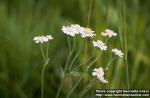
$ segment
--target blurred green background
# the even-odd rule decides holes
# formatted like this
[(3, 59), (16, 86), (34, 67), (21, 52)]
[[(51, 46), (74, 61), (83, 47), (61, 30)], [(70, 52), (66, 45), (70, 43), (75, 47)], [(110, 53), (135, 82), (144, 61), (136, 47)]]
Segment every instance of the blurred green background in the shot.
[[(50, 42), (49, 54), (51, 59), (46, 69), (45, 75), (44, 98), (55, 98), (57, 91), (61, 81), (62, 75), (62, 70), (64, 67), (69, 51), (67, 41), (67, 36), (60, 30), (63, 25), (77, 24), (76, 23), (81, 25), (86, 26), (89, 7), (90, 0), (0, 0), (0, 98), (40, 98), (41, 92), (41, 71), (43, 63), (39, 45), (33, 43), (33, 37), (38, 35), (51, 34), (54, 38), (54, 40)], [(109, 47), (115, 47), (123, 49), (122, 42), (121, 44), (124, 29), (126, 30), (126, 35), (127, 39), (125, 43), (127, 44), (128, 55), (129, 77), (130, 88), (137, 89), (150, 89), (150, 9), (150, 0), (126, 0), (125, 9), (123, 6), (125, 0), (93, 0), (92, 10), (91, 15), (90, 24), (90, 28), (96, 31), (97, 37), (94, 39), (100, 39), (104, 41), (107, 40), (101, 36), (101, 32), (108, 28), (112, 29), (116, 32), (119, 32), (119, 36), (116, 38), (112, 38), (109, 43)], [(109, 84), (103, 84), (97, 80), (93, 87), (81, 98), (94, 98), (95, 90), (97, 88), (120, 89), (127, 88), (126, 81), (125, 64), (123, 59), (116, 59), (111, 65), (107, 73), (107, 77), (106, 78), (109, 82)], [(76, 82), (79, 77), (83, 74), (83, 70), (87, 66), (85, 64), (79, 68), (82, 70), (69, 72), (65, 78), (64, 84), (62, 90), (60, 94), (60, 98), (64, 98)], [(87, 60), (91, 56), (97, 56), (100, 52), (93, 48), (89, 42), (86, 52), (82, 49), (82, 51), (79, 56), (75, 62), (75, 66), (83, 62), (83, 58)], [(91, 70), (87, 74), (85, 79), (79, 85), (72, 94), (70, 98), (79, 98), (78, 96), (86, 86), (93, 77), (91, 75)], [(99, 67), (100, 66), (104, 67), (112, 57), (110, 53), (104, 53), (100, 58), (93, 66)], [(77, 46), (74, 55), (78, 52), (78, 48), (82, 48), (82, 43), (85, 39), (77, 38)], [(126, 23), (126, 27), (124, 28), (123, 19), (123, 15), (125, 15)], [(71, 43), (73, 43), (73, 38), (71, 38)]]

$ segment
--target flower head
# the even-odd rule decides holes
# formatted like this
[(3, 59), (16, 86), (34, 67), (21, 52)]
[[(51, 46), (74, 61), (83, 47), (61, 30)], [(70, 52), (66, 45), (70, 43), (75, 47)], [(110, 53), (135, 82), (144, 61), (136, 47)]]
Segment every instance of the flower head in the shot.
[(107, 46), (105, 45), (106, 44), (99, 40), (96, 41), (93, 41), (93, 46), (98, 48), (102, 51), (106, 51), (107, 50)]
[(61, 30), (66, 34), (71, 36), (75, 36), (75, 33), (73, 32), (75, 32), (74, 29), (74, 28), (67, 26), (63, 26)]
[(61, 30), (66, 34), (71, 36), (75, 36), (75, 35), (80, 33), (83, 29), (80, 25), (76, 24), (73, 24), (69, 26), (63, 26)]
[(93, 31), (89, 28), (88, 27), (84, 28), (82, 26), (82, 29), (80, 31), (81, 36), (84, 38), (91, 38), (95, 36), (96, 34), (93, 33), (96, 31)]
[(122, 56), (124, 55), (121, 50), (119, 50), (116, 48), (111, 50), (113, 51), (111, 52), (116, 53), (114, 54), (120, 57), (124, 57)]
[(73, 32), (76, 34), (80, 34), (78, 33), (82, 32), (83, 29), (80, 25), (76, 24), (71, 24), (73, 25), (69, 26), (75, 30)]
[(108, 83), (108, 81), (104, 79), (104, 71), (102, 67), (98, 68), (95, 68), (92, 73), (92, 75), (97, 77), (102, 83)]
[(41, 43), (48, 42), (48, 41), (53, 39), (54, 38), (50, 35), (46, 35), (48, 36), (37, 36), (33, 38), (35, 39), (32, 39), (36, 42), (34, 43)]
[(106, 29), (105, 32), (100, 33), (103, 35), (101, 36), (106, 36), (110, 37), (117, 36), (117, 35), (118, 34), (113, 31), (109, 29)]
[(52, 40), (54, 38), (50, 35), (45, 36), (50, 40)]

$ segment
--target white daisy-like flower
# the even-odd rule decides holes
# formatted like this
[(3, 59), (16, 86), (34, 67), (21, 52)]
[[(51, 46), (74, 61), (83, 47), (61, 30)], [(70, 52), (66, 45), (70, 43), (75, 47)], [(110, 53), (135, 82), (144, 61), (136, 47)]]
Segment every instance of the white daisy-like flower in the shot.
[(61, 30), (66, 34), (71, 36), (75, 36), (75, 32), (74, 34), (75, 30), (74, 32), (75, 29), (71, 27), (67, 26), (63, 26)]
[(50, 40), (52, 40), (54, 38), (50, 35), (45, 36)]
[(105, 32), (100, 33), (103, 35), (101, 36), (106, 36), (110, 37), (117, 36), (117, 35), (118, 34), (113, 31), (109, 29), (106, 29)]
[(99, 40), (96, 41), (93, 41), (93, 46), (98, 48), (102, 51), (106, 51), (107, 50), (107, 46), (105, 45), (106, 44)]
[(92, 73), (92, 75), (97, 77), (102, 83), (108, 83), (108, 81), (104, 79), (104, 71), (102, 67), (98, 68), (95, 68)]
[(83, 27), (79, 26), (81, 25), (76, 24), (72, 24), (70, 27), (74, 29), (73, 32), (76, 34), (78, 34), (83, 31)]
[(113, 50), (112, 48), (112, 52), (116, 54), (114, 55), (120, 56), (118, 57), (123, 57), (123, 55), (124, 55), (122, 51), (117, 49), (118, 48), (114, 48)]
[(84, 28), (82, 26), (82, 30), (81, 28), (80, 31), (81, 37), (86, 38), (91, 38), (95, 36), (96, 34), (93, 33), (96, 31), (93, 31), (89, 28), (88, 27)]
[(32, 39), (36, 42), (34, 43), (41, 43), (48, 42), (48, 41), (53, 39), (54, 38), (50, 35), (46, 35), (48, 36), (37, 36), (33, 38), (35, 39)]
[(81, 33), (79, 32), (83, 31), (83, 29), (80, 25), (76, 24), (72, 24), (71, 26), (63, 26), (61, 30), (66, 34), (72, 36), (76, 36), (74, 35)]

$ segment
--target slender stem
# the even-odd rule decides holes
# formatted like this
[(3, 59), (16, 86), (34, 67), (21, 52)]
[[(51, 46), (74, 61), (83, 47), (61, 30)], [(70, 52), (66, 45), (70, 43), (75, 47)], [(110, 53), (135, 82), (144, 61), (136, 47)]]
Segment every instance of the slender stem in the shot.
[(69, 51), (71, 51), (70, 39), (69, 36), (67, 36), (69, 48)]
[(87, 72), (89, 68), (98, 60), (102, 53), (102, 51), (91, 63), (87, 66), (87, 70), (86, 70)]
[(71, 95), (78, 85), (83, 78), (85, 74), (92, 65), (97, 61), (100, 56), (101, 56), (102, 52), (89, 64), (89, 65), (85, 71), (80, 77), (71, 89), (67, 95), (67, 97), (65, 98), (70, 98)]
[(124, 59), (126, 67), (126, 76), (127, 88), (130, 89), (129, 80), (129, 74), (128, 67), (127, 54), (127, 42), (126, 38), (127, 40), (126, 35), (126, 14), (125, 16), (126, 12), (126, 0), (124, 0), (123, 5), (123, 24), (124, 28), (123, 26), (124, 36), (124, 49), (125, 55)]
[(73, 59), (69, 68), (70, 71), (76, 59), (79, 55), (81, 53), (81, 49), (83, 48), (79, 49), (78, 53), (75, 55)]
[(109, 4), (109, 0), (106, 0), (106, 25), (108, 25), (108, 15), (109, 9), (108, 11)]
[[(64, 70), (64, 75), (60, 84), (59, 88), (57, 92), (56, 98), (59, 98), (60, 92), (62, 88), (64, 80), (64, 79), (68, 65), (70, 58), (73, 53), (75, 49), (76, 44), (75, 46), (76, 43), (76, 40), (75, 38), (74, 43), (72, 50), (70, 50), (70, 54), (69, 52), (69, 55), (66, 62)], [(70, 49), (72, 48), (71, 47), (69, 38), (68, 36), (68, 41), (69, 47)]]
[(49, 47), (49, 43), (47, 44), (47, 48), (46, 57), (43, 50), (42, 43), (41, 46), (41, 52), (43, 57), (44, 63), (42, 70), (42, 76), (41, 79), (42, 77), (41, 88), (41, 98), (44, 98), (44, 77), (45, 69), (49, 61), (48, 54)]
[(75, 84), (69, 92), (66, 97), (66, 98), (70, 98), (71, 95), (78, 85), (83, 78), (85, 73), (83, 73)]
[(107, 70), (112, 63), (116, 58), (116, 56), (114, 57), (110, 60), (106, 66), (105, 70), (106, 69)]
[[(87, 39), (86, 41), (85, 39), (84, 48), (84, 53), (83, 58), (83, 62), (87, 62), (86, 61), (88, 57), (88, 53), (87, 55), (88, 49), (88, 41), (90, 39)], [(82, 67), (83, 71), (84, 70), (87, 64), (85, 63)]]
[(87, 22), (87, 26), (89, 26), (90, 20), (91, 15), (92, 3), (93, 0), (91, 0), (90, 3), (89, 11), (88, 16)]
[(74, 68), (73, 68), (72, 72), (79, 68), (80, 66), (85, 64), (93, 58), (93, 56), (92, 56), (88, 58), (88, 60), (80, 64)]
[(108, 37), (105, 43), (108, 44), (109, 42), (110, 37), (109, 39)]
[(68, 57), (65, 65), (64, 72), (66, 72), (68, 65), (70, 59), (75, 49), (76, 43), (76, 38), (74, 41), (73, 47)]
[(41, 52), (43, 57), (44, 63), (46, 59), (45, 56), (42, 45), (41, 43), (41, 47), (39, 48), (41, 48)]
[(42, 71), (42, 79), (41, 88), (42, 86), (41, 94), (41, 98), (44, 98), (44, 75), (45, 69), (47, 65), (48, 64), (44, 64)]
[(49, 50), (49, 43), (47, 43), (47, 49), (46, 56), (46, 60), (48, 58)]
[(79, 98), (82, 98), (83, 95), (95, 84), (96, 78), (93, 78), (82, 91), (79, 96)]

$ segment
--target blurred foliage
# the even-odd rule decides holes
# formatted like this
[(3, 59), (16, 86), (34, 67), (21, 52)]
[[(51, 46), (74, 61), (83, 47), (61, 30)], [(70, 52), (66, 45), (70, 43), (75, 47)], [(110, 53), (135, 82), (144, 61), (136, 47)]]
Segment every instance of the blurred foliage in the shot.
[[(40, 50), (39, 45), (33, 43), (33, 37), (37, 35), (44, 34), (50, 34), (55, 38), (50, 44), (49, 54), (51, 59), (46, 70), (45, 77), (44, 98), (55, 98), (62, 76), (62, 70), (64, 66), (69, 52), (67, 42), (67, 36), (61, 32), (61, 28), (63, 25), (67, 25), (75, 23), (80, 24), (83, 26), (86, 26), (89, 7), (90, 0), (0, 0), (0, 98), (40, 98), (41, 88), (41, 80), (42, 58)], [(149, 79), (150, 71), (150, 13), (149, 11), (150, 7), (150, 0), (126, 0), (126, 6), (125, 10), (126, 20), (126, 26), (127, 40), (126, 40), (128, 51), (129, 78), (130, 80), (130, 88), (139, 89), (150, 89), (150, 77)], [(123, 25), (122, 21), (123, 9), (122, 4), (124, 0), (93, 0), (92, 11), (90, 23), (90, 27), (95, 30), (97, 35), (99, 36), (94, 39), (102, 39), (103, 41), (108, 40), (103, 38), (99, 33), (107, 28), (113, 29), (114, 31), (119, 32), (120, 37), (112, 38), (109, 43), (109, 47), (115, 47), (122, 48), (122, 42)], [(96, 88), (105, 88), (122, 89), (127, 87), (125, 80), (125, 65), (123, 59), (116, 59), (110, 67), (107, 74), (107, 78), (109, 81), (109, 85), (102, 84), (97, 80), (93, 87), (85, 94), (85, 98), (93, 98)], [(60, 98), (64, 98), (74, 84), (81, 75), (86, 65), (79, 67), (83, 70), (73, 71), (66, 76)], [(80, 56), (76, 59), (75, 66), (83, 62), (83, 57), (87, 56), (86, 60), (91, 56), (96, 56), (100, 52), (93, 48), (91, 44), (88, 44), (87, 48), (86, 53), (82, 46), (85, 39), (77, 38), (77, 46), (74, 55), (77, 53), (79, 48), (83, 49), (82, 50)], [(78, 96), (83, 89), (93, 77), (91, 75), (91, 70), (82, 81), (72, 95), (71, 98), (78, 98)], [(100, 59), (92, 66), (105, 66), (112, 57), (109, 52), (101, 56)], [(73, 43), (73, 38), (71, 38), (71, 43)]]

